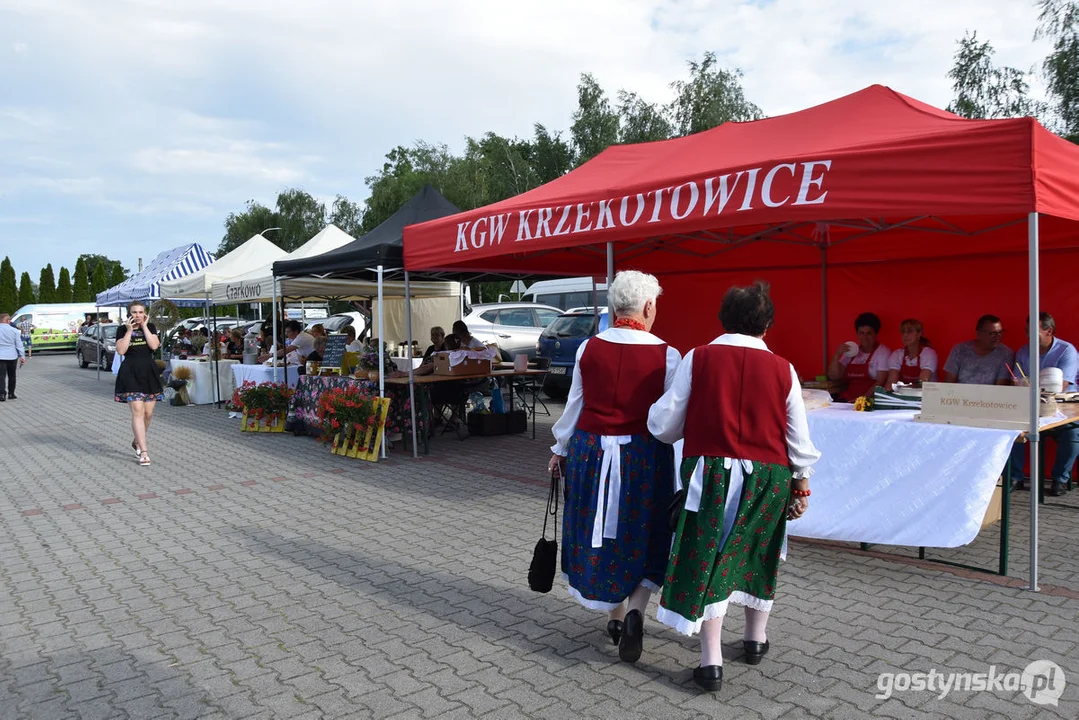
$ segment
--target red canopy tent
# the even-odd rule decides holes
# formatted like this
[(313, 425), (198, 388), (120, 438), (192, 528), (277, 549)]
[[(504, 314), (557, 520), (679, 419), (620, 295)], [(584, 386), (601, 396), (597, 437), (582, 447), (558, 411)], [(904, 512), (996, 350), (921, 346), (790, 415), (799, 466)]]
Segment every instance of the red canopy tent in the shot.
[(612, 147), (564, 177), (505, 201), (404, 229), (404, 256), (407, 271), (602, 276), (615, 267), (641, 269), (658, 275), (665, 289), (655, 332), (684, 351), (719, 334), (716, 310), (725, 287), (759, 278), (772, 282), (778, 320), (768, 344), (793, 362), (804, 377), (818, 374), (830, 349), (853, 336), (852, 320), (860, 311), (875, 310), (886, 323), (881, 340), (896, 348), (900, 319), (920, 316), (943, 359), (954, 342), (972, 337), (976, 318), (987, 311), (1001, 315), (1017, 336), (1026, 314), (1038, 314), (1039, 267), (1045, 269), (1045, 306), (1058, 317), (1059, 334), (1079, 334), (1072, 265), (1079, 257), (1079, 148), (1049, 132), (1034, 119), (966, 120), (878, 85), (806, 110), (750, 123), (729, 123), (696, 135), (648, 144)]
[[(839, 311), (831, 326), (845, 328), (834, 344), (850, 337), (849, 324), (860, 310), (876, 307), (898, 341), (898, 320), (910, 315), (934, 316), (960, 303), (962, 314), (926, 328), (944, 354), (945, 342), (969, 338), (982, 311), (1005, 315), (1023, 293), (1016, 263), (1027, 249), (1026, 214), (1042, 213), (1040, 247), (1049, 255), (1079, 247), (1079, 148), (1047, 132), (1033, 119), (965, 121), (878, 85), (805, 111), (749, 123), (730, 123), (692, 136), (648, 144), (612, 147), (568, 175), (504, 202), (415, 226), (405, 230), (405, 263), (409, 270), (486, 271), (514, 274), (604, 275), (607, 268), (605, 244), (613, 242), (617, 268), (637, 267), (661, 275), (691, 275), (678, 282), (700, 303), (702, 289), (718, 295), (729, 282), (769, 276), (781, 314), (777, 327), (781, 349), (807, 376), (822, 371), (821, 302), (816, 301), (823, 263), (828, 264), (829, 308)], [(684, 350), (713, 336), (714, 306), (701, 311), (679, 304), (679, 323), (661, 314), (660, 327), (672, 343)], [(972, 265), (965, 277), (957, 277), (954, 264), (938, 265), (927, 261), (993, 258), (994, 262)], [(1062, 296), (1047, 304), (1066, 324), (1075, 300)], [(875, 267), (875, 263), (917, 261), (917, 266)], [(668, 281), (664, 305), (671, 305), (676, 288)], [(1055, 256), (1049, 272), (1066, 264)], [(1016, 331), (1024, 317), (1012, 315)]]

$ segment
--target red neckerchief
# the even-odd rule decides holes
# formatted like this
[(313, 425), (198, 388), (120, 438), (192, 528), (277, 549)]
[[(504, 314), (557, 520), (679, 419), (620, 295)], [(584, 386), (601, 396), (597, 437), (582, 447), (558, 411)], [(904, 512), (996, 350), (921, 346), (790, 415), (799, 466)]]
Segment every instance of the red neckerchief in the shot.
[(634, 318), (625, 317), (621, 318), (618, 318), (615, 323), (615, 328), (619, 328), (630, 329), (647, 332), (645, 325), (640, 321)]

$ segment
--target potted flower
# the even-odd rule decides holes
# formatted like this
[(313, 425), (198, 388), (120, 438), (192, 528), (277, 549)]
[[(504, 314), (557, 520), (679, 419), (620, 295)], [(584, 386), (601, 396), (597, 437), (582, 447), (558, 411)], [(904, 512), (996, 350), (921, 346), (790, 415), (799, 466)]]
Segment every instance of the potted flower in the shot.
[(233, 398), (243, 409), (242, 430), (254, 432), (284, 432), (284, 420), (288, 410), (289, 403), (294, 391), (285, 383), (264, 382), (258, 384), (244, 383)]
[(321, 432), (321, 439), (325, 442), (332, 442), (332, 453), (376, 461), (380, 435), (379, 430), (384, 423), (390, 400), (371, 396), (358, 385), (344, 387), (330, 388), (321, 395), (318, 402), (317, 417)]
[(359, 364), (360, 369), (367, 372), (368, 379), (373, 382), (377, 382), (381, 372), (388, 374), (396, 370), (396, 366), (393, 362), (383, 344), (383, 349), (381, 354), (377, 348), (369, 346), (366, 348), (360, 357)]

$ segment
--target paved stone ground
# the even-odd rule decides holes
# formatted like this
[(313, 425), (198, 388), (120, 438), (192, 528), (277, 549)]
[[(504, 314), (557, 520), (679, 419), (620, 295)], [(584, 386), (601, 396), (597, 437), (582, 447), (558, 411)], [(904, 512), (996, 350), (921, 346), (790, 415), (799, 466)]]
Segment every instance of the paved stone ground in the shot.
[[(1035, 594), (989, 576), (909, 560), (915, 550), (793, 543), (769, 632), (774, 650), (759, 668), (739, 663), (741, 621), (728, 619), (725, 688), (717, 695), (699, 693), (689, 680), (697, 644), (648, 622), (645, 655), (635, 667), (622, 664), (602, 633), (603, 619), (568, 600), (561, 586), (547, 596), (529, 592), (524, 577), (542, 519), (548, 420), (539, 438), (438, 438), (429, 459), (414, 461), (399, 451), (376, 465), (335, 457), (311, 438), (240, 433), (237, 422), (215, 409), (161, 407), (151, 430), (152, 467), (138, 468), (130, 451), (126, 408), (111, 402), (111, 377), (78, 370), (71, 356), (36, 357), (20, 374), (20, 399), (0, 406), (0, 718), (680, 718), (701, 717), (1075, 718), (1079, 713), (1079, 578), (1074, 541), (1079, 500), (1052, 501), (1043, 509), (1043, 593)], [(1070, 681), (1058, 706), (1032, 704), (1021, 692), (903, 692), (877, 700), (880, 672), (1015, 672), (1039, 658), (1062, 665)], [(996, 530), (990, 530), (969, 547), (933, 556), (990, 565), (995, 561)], [(1013, 562), (1016, 579), (1025, 575), (1026, 528), (1017, 510)]]

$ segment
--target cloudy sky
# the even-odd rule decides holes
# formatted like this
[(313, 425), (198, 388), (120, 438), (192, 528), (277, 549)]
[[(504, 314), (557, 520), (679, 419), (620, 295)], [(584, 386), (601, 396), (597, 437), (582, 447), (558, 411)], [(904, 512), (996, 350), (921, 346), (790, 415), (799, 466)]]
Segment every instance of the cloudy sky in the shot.
[(0, 252), (35, 279), (45, 262), (72, 267), (81, 252), (104, 252), (132, 268), (165, 249), (195, 240), (213, 251), (221, 240), (224, 216), (254, 199), (271, 206), (279, 189), (299, 186), (324, 199), (339, 193), (361, 202), (367, 194), (364, 178), (377, 170), (389, 148), (421, 139), (461, 148), (464, 136), (487, 132), (528, 136), (535, 121), (557, 130), (569, 128), (579, 73), (591, 71), (611, 94), (623, 87), (654, 101), (668, 101), (670, 80), (685, 77), (685, 62), (714, 50), (726, 66), (743, 68), (747, 96), (771, 115), (797, 110), (878, 82), (941, 107), (951, 99), (947, 73), (958, 40), (968, 28), (995, 44), (998, 62), (1029, 68), (1039, 63), (1047, 47), (1031, 41), (1037, 18), (1033, 0), (708, 0), (380, 1), (310, 0), (0, 0)]

